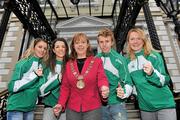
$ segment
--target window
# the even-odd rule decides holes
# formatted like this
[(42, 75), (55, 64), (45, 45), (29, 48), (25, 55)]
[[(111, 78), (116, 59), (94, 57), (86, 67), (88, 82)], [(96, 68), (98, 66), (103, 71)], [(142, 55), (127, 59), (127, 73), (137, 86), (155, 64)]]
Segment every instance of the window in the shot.
[(4, 1), (0, 1), (0, 9), (4, 8), (3, 7)]
[[(39, 5), (44, 5), (47, 0), (39, 0), (37, 1), (41, 4)], [(55, 4), (55, 1), (57, 0), (50, 0), (52, 4)], [(47, 4), (48, 4), (48, 3), (47, 2)]]
[[(80, 3), (88, 3), (89, 5), (89, 0), (80, 0)], [(96, 0), (90, 0), (91, 3), (96, 2)]]
[[(89, 0), (80, 0), (79, 4), (77, 5), (82, 6), (89, 6)], [(91, 6), (94, 7), (92, 6), (97, 6), (98, 2), (98, 0), (90, 0)]]

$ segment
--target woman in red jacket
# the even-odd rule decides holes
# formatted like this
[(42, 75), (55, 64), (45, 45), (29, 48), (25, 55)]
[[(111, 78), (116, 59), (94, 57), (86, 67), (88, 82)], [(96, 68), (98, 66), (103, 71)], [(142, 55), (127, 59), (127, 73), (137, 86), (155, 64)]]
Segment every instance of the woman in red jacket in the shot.
[(74, 35), (70, 48), (71, 48), (71, 50), (70, 59), (66, 65), (65, 74), (64, 72), (63, 77), (60, 95), (58, 102), (59, 103), (55, 106), (54, 111), (55, 115), (59, 115), (60, 111), (63, 111), (66, 107), (67, 104), (66, 115), (66, 120), (101, 120), (101, 109), (100, 111), (101, 104), (101, 100), (103, 100), (107, 98), (109, 93), (108, 81), (104, 71), (101, 59), (99, 58), (94, 57), (92, 53), (90, 43), (88, 37), (83, 33), (78, 33)]

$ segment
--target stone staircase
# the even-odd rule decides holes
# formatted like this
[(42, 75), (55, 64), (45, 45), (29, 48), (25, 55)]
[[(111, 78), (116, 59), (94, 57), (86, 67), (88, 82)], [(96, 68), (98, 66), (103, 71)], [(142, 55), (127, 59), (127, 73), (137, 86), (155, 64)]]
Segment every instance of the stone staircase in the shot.
[(35, 111), (35, 120), (42, 120), (42, 116), (44, 108), (44, 105), (37, 105), (37, 107)]
[(135, 105), (133, 104), (135, 103), (126, 103), (126, 106), (128, 114), (128, 120), (140, 120), (140, 114), (139, 109), (136, 109)]
[[(138, 109), (136, 109), (134, 103), (126, 103), (126, 107), (128, 112), (128, 120), (140, 120), (140, 114)], [(35, 111), (35, 120), (42, 120), (42, 115), (44, 107), (44, 105), (38, 105), (36, 110)]]

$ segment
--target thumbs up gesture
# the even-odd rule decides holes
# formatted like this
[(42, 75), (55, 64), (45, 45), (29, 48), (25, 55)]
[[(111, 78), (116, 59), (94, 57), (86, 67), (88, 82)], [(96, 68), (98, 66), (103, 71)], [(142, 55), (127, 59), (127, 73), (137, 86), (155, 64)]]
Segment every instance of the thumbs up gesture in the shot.
[(122, 99), (124, 98), (125, 92), (124, 94), (124, 90), (118, 81), (118, 87), (116, 88), (117, 94), (118, 97)]

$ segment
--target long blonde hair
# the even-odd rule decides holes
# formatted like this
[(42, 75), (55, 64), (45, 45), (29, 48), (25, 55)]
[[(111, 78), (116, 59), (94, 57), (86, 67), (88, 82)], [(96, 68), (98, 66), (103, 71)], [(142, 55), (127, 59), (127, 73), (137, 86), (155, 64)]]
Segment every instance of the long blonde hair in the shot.
[(128, 41), (129, 43), (129, 38), (131, 33), (134, 32), (138, 33), (141, 38), (142, 39), (144, 43), (143, 47), (144, 51), (144, 55), (146, 56), (150, 54), (152, 50), (154, 50), (150, 41), (143, 30), (139, 28), (133, 28), (131, 29), (130, 29), (127, 35), (127, 52), (131, 60), (135, 59), (135, 51), (131, 49), (131, 46), (130, 48)]
[(21, 59), (28, 58), (30, 56), (34, 55), (34, 49), (37, 44), (38, 43), (42, 41), (46, 43), (48, 47), (47, 49), (47, 53), (46, 54), (42, 59), (44, 62), (48, 62), (47, 61), (49, 57), (48, 50), (49, 48), (48, 41), (44, 39), (40, 38), (37, 38), (33, 40), (32, 41), (28, 48), (23, 54), (21, 58)]

